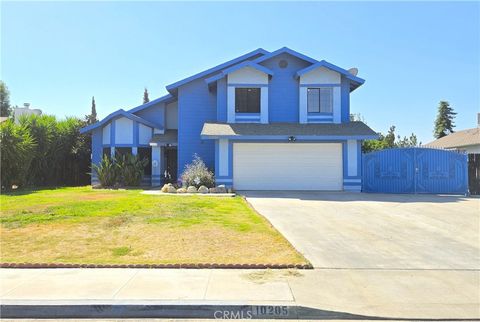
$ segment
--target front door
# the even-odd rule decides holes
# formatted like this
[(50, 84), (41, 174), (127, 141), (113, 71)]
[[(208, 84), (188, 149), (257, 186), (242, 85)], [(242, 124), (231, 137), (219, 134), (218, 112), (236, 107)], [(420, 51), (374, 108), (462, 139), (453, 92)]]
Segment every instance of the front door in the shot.
[(164, 175), (165, 177), (165, 182), (168, 183), (176, 183), (177, 179), (177, 147), (165, 147), (164, 155), (165, 159), (164, 161), (165, 167)]

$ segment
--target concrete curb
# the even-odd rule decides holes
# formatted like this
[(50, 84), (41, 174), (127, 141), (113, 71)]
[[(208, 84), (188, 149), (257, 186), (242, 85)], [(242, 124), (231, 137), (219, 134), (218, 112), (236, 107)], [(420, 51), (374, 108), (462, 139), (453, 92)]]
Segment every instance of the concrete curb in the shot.
[(152, 303), (138, 304), (100, 304), (71, 304), (65, 303), (59, 304), (54, 301), (48, 304), (30, 300), (31, 303), (18, 303), (18, 300), (11, 303), (1, 303), (0, 308), (3, 318), (120, 318), (183, 318), (206, 319), (262, 319), (329, 320), (366, 320), (429, 321), (470, 321), (479, 319), (447, 319), (403, 318), (368, 316), (354, 314), (343, 312), (323, 310), (300, 306), (282, 305), (220, 304), (156, 304)]
[(58, 263), (0, 263), (0, 268), (16, 268), (20, 269), (45, 268), (133, 268), (170, 269), (174, 268), (177, 269), (313, 269), (312, 264), (229, 264), (209, 263), (175, 264), (80, 264)]

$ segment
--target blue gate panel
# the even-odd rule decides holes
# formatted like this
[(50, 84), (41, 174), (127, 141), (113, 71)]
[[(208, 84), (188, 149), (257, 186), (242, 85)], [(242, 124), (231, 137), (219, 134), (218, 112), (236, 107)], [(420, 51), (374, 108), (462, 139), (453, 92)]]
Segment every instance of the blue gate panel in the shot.
[(416, 150), (416, 166), (418, 174), (416, 192), (419, 193), (452, 193), (465, 194), (468, 189), (468, 166), (467, 155), (456, 152), (442, 150), (428, 149), (421, 148)]
[(396, 193), (446, 193), (465, 194), (468, 190), (467, 155), (455, 152), (443, 150), (424, 148), (399, 148), (377, 151), (363, 155), (363, 184), (362, 191), (367, 192)]

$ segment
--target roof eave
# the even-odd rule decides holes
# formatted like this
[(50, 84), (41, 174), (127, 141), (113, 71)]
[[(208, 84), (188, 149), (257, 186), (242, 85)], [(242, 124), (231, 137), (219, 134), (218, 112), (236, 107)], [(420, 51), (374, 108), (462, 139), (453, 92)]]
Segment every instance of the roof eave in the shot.
[[(374, 135), (293, 135), (297, 140), (312, 141), (345, 140), (363, 140), (378, 139), (379, 135), (378, 134)], [(201, 139), (209, 140), (214, 139), (242, 139), (249, 140), (262, 139), (283, 140), (287, 140), (291, 135), (240, 135), (236, 134), (216, 135), (202, 134)]]
[(121, 116), (125, 117), (129, 119), (159, 130), (163, 132), (164, 131), (164, 127), (160, 125), (146, 120), (140, 117), (129, 112), (124, 111), (123, 109), (120, 109), (110, 114), (99, 122), (95, 123), (80, 129), (80, 134), (84, 134), (89, 132), (97, 128), (102, 126), (107, 123), (111, 120)]
[(190, 82), (197, 79), (220, 70), (224, 69), (229, 66), (237, 63), (249, 58), (260, 54), (265, 55), (270, 53), (262, 48), (258, 48), (258, 49), (221, 64), (201, 72), (181, 80), (166, 86), (166, 90), (175, 95), (177, 88)]
[(159, 103), (169, 103), (175, 100), (175, 96), (171, 94), (168, 94), (156, 99), (144, 104), (138, 106), (127, 111), (130, 113), (135, 113), (145, 109)]
[(287, 47), (283, 47), (273, 52), (267, 54), (254, 60), (253, 62), (258, 63), (262, 62), (269, 59), (281, 54), (286, 53), (311, 63), (314, 64), (318, 62), (318, 61), (310, 57), (295, 51)]
[(297, 71), (296, 75), (295, 73), (296, 78), (298, 78), (303, 75), (318, 68), (323, 67), (334, 71), (339, 73), (351, 81), (355, 83), (356, 83), (357, 86), (350, 90), (352, 91), (362, 85), (365, 81), (365, 80), (359, 77), (352, 75), (351, 73), (344, 69), (328, 62), (324, 60), (321, 61), (316, 63), (301, 70)]

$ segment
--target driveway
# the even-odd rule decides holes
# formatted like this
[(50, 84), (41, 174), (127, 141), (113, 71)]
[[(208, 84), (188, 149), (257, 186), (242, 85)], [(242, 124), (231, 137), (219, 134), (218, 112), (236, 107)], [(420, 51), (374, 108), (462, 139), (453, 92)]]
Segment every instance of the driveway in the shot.
[(376, 269), (432, 269), (465, 270), (480, 268), (480, 199), (451, 196), (423, 195), (398, 195), (331, 192), (242, 192), (254, 208), (263, 215), (317, 268)]

